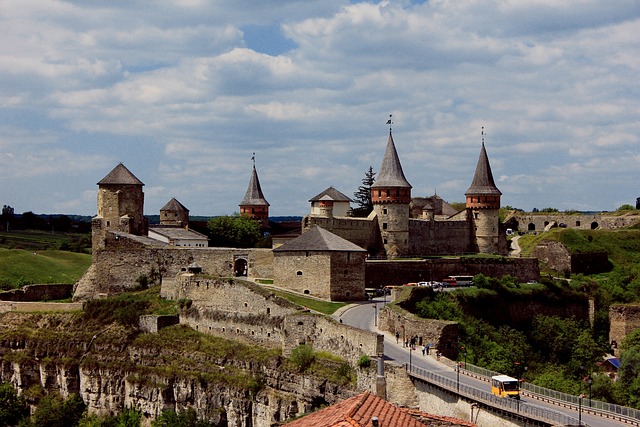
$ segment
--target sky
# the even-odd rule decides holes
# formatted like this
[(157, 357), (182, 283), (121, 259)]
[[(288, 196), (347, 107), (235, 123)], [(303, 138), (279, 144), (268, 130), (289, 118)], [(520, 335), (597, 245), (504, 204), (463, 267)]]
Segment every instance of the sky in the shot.
[(635, 205), (640, 187), (640, 1), (571, 0), (435, 0), (431, 1), (257, 0), (123, 0), (101, 1), (7, 0), (0, 3), (0, 205), (10, 205), (17, 212), (96, 215), (97, 183), (121, 162), (145, 184), (145, 214), (153, 215), (174, 196), (195, 215), (213, 216), (237, 213), (251, 177), (253, 156), (271, 216), (304, 215), (310, 213), (310, 199), (331, 185), (352, 198), (370, 166), (379, 170), (389, 133), (389, 115), (397, 151), (414, 196), (438, 195), (449, 202), (464, 202), (476, 166), (483, 138), (503, 204), (528, 211), (550, 207), (561, 210), (612, 211), (624, 204)]

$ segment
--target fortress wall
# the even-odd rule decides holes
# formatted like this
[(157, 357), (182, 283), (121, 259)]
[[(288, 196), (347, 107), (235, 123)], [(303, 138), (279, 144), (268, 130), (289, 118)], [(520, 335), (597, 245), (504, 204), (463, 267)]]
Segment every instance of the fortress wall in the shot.
[[(238, 280), (230, 281), (213, 279), (203, 275), (180, 275), (174, 282), (178, 290), (177, 294), (168, 298), (173, 299), (190, 299), (194, 305), (204, 307), (208, 310), (235, 313), (242, 315), (263, 315), (281, 317), (296, 312), (298, 307), (272, 293), (269, 289), (263, 288), (255, 284), (248, 284)], [(163, 283), (161, 289), (161, 295), (168, 294), (165, 284)], [(169, 281), (168, 288), (173, 287), (173, 283)]]
[(435, 259), (390, 261), (386, 260), (368, 260), (365, 265), (366, 287), (381, 287), (389, 285), (401, 285), (407, 283), (432, 280), (439, 281), (451, 275), (470, 275), (483, 274), (487, 276), (500, 278), (506, 275), (517, 277), (523, 282), (540, 279), (538, 258), (504, 258), (439, 258)]
[(359, 358), (363, 355), (374, 357), (384, 352), (384, 337), (373, 332), (363, 330), (339, 323), (332, 319), (321, 315), (315, 315), (307, 313), (287, 315), (284, 321), (284, 332), (283, 353), (286, 355), (290, 354), (291, 350), (301, 344), (311, 345), (315, 351), (325, 351), (342, 356), (352, 365), (356, 365)]
[(609, 310), (610, 326), (610, 330), (609, 337), (611, 341), (615, 341), (618, 345), (614, 347), (614, 353), (616, 357), (619, 357), (620, 353), (619, 347), (625, 337), (633, 331), (640, 328), (640, 305), (623, 305), (620, 304), (616, 305), (611, 305)]
[(73, 288), (73, 284), (35, 284), (23, 286), (21, 289), (15, 289), (4, 292), (0, 292), (0, 301), (35, 301), (58, 300), (65, 299), (71, 297)]
[(409, 222), (409, 246), (412, 254), (421, 255), (450, 254), (460, 254), (473, 252), (473, 245), (468, 221), (431, 221), (411, 219)]
[(530, 214), (520, 215), (517, 214), (513, 216), (518, 223), (518, 231), (527, 231), (529, 224), (535, 224), (535, 231), (543, 231), (545, 227), (545, 222), (548, 223), (565, 224), (567, 228), (586, 230), (592, 229), (592, 224), (596, 223), (598, 228), (603, 229), (612, 229), (629, 227), (640, 222), (640, 216), (636, 215), (622, 215), (618, 216), (614, 215), (592, 214), (565, 214), (560, 213), (556, 214), (542, 214), (534, 215)]
[(332, 301), (360, 301), (365, 300), (365, 263), (366, 253), (362, 252), (335, 252), (331, 254), (331, 268), (330, 279), (331, 285), (330, 292)]
[(118, 245), (109, 244), (106, 249), (94, 250), (92, 266), (78, 282), (73, 298), (79, 300), (97, 297), (102, 294), (109, 295), (139, 286), (138, 279), (141, 275), (146, 275), (150, 278), (159, 273), (164, 277), (172, 278), (183, 269), (194, 262), (203, 267), (203, 272), (212, 276), (230, 277), (234, 275), (233, 268), (234, 260), (238, 257), (247, 257), (249, 274), (256, 277), (272, 277), (272, 251), (268, 249), (202, 248), (156, 247), (145, 246), (129, 239), (120, 239)]
[(400, 341), (407, 340), (414, 336), (422, 337), (423, 344), (430, 343), (434, 345), (433, 352), (436, 348), (448, 357), (454, 356), (457, 352), (455, 346), (458, 341), (458, 324), (455, 322), (432, 319), (423, 319), (405, 311), (400, 311), (398, 307), (393, 310), (386, 306), (379, 310), (379, 314), (378, 321), (379, 329), (393, 333), (398, 332)]

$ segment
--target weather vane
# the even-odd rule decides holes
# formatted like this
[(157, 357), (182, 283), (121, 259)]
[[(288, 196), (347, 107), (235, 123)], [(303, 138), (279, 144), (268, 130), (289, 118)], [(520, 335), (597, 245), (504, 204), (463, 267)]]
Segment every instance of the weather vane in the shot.
[(393, 124), (392, 119), (392, 114), (389, 115), (389, 120), (385, 123), (389, 125), (390, 133), (392, 129), (391, 126)]
[(484, 126), (482, 126), (481, 134), (482, 136), (482, 144), (484, 147), (484, 136), (486, 135), (484, 131)]
[(254, 169), (255, 167), (255, 152), (252, 153), (252, 157), (251, 159), (253, 163)]

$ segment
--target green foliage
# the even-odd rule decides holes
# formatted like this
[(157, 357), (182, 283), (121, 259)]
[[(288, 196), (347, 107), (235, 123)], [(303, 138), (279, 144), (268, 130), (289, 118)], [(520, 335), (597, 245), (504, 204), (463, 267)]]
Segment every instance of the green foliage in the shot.
[(419, 301), (416, 305), (417, 314), (421, 317), (426, 318), (446, 320), (458, 320), (461, 316), (461, 312), (459, 306), (455, 303), (455, 299), (451, 298), (448, 293), (440, 292), (431, 292), (429, 297)]
[(307, 370), (315, 360), (315, 355), (311, 346), (306, 344), (302, 344), (293, 349), (290, 354), (289, 358), (294, 365), (295, 365), (299, 372), (303, 372)]
[(230, 216), (221, 216), (209, 220), (208, 225), (212, 247), (225, 247), (248, 248), (255, 247), (261, 237), (260, 230), (260, 224), (256, 221), (247, 216), (236, 213)]
[(134, 294), (123, 294), (103, 299), (95, 299), (87, 301), (84, 305), (84, 311), (83, 313), (85, 321), (92, 321), (103, 325), (107, 325), (116, 322), (126, 326), (133, 326), (138, 324), (138, 319), (140, 315), (144, 314), (149, 305), (148, 301), (143, 300), (136, 298)]
[(626, 211), (634, 211), (635, 209), (635, 207), (629, 204), (623, 204), (616, 210), (617, 212)]
[(373, 211), (373, 205), (371, 197), (371, 188), (375, 180), (375, 174), (371, 165), (365, 174), (365, 178), (362, 179), (362, 184), (354, 194), (355, 203), (359, 204), (357, 208), (353, 209), (352, 214), (355, 217), (366, 217)]
[(369, 368), (371, 365), (371, 360), (369, 356), (367, 355), (362, 355), (358, 360), (357, 364), (359, 368), (366, 369), (364, 368)]
[(86, 406), (80, 397), (76, 394), (72, 395), (64, 401), (58, 394), (51, 394), (42, 398), (38, 404), (36, 409), (33, 415), (31, 423), (33, 427), (73, 427), (77, 426), (82, 418)]
[(0, 383), (0, 427), (9, 426), (13, 426), (29, 415), (29, 408), (24, 397), (18, 395), (14, 387), (9, 383), (4, 383)]
[(291, 293), (279, 290), (273, 290), (272, 293), (293, 303), (320, 313), (331, 315), (338, 309), (347, 305), (347, 303), (325, 301), (314, 299)]
[(175, 411), (167, 410), (163, 411), (161, 415), (157, 419), (152, 422), (152, 427), (210, 427), (212, 424), (203, 420), (198, 420), (197, 415), (194, 409), (190, 408), (177, 413)]
[(558, 212), (560, 211), (556, 208), (546, 207), (548, 208), (544, 208), (539, 212), (546, 213), (553, 213)]

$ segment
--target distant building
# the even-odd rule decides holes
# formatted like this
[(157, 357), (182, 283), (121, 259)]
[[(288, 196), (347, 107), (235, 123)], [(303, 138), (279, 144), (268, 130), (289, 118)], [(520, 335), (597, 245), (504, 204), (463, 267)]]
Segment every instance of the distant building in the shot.
[(253, 169), (247, 190), (243, 199), (239, 205), (240, 207), (240, 214), (249, 216), (260, 223), (263, 232), (267, 231), (269, 227), (269, 204), (265, 198), (261, 188), (256, 169), (254, 159)]
[(162, 225), (175, 226), (187, 229), (189, 226), (189, 210), (176, 199), (174, 197), (160, 209), (160, 224)]

